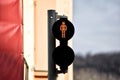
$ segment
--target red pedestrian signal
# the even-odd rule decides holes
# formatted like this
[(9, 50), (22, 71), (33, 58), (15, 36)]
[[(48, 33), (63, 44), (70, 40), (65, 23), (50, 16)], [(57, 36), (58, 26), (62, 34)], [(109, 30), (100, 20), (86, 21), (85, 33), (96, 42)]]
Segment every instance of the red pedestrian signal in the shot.
[(70, 39), (70, 37), (71, 39), (74, 33), (74, 27), (72, 23), (66, 18), (60, 18), (60, 20), (57, 20), (53, 25), (52, 31), (55, 38), (57, 38), (59, 40), (66, 40), (66, 41)]

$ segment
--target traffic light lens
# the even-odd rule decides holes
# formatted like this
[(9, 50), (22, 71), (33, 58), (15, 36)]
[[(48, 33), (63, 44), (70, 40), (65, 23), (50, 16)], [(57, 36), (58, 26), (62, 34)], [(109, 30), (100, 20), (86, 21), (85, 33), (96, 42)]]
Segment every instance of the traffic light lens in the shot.
[(72, 23), (65, 18), (61, 18), (61, 19), (56, 21), (53, 25), (52, 31), (55, 38), (57, 38), (59, 40), (66, 40), (66, 41), (70, 39), (70, 37), (71, 39), (74, 34), (74, 27)]
[(55, 49), (53, 52), (53, 59), (56, 64), (62, 67), (67, 67), (73, 62), (74, 58), (74, 56), (75, 56), (73, 51), (70, 47), (66, 46), (59, 46), (56, 48)]

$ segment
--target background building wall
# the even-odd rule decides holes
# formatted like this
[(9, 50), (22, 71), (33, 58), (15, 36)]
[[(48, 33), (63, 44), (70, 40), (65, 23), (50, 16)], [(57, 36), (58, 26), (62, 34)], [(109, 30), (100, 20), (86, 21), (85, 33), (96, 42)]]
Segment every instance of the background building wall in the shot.
[(39, 79), (43, 80), (47, 80), (48, 78), (48, 28), (46, 27), (48, 27), (47, 23), (48, 25), (47, 18), (48, 18), (47, 14), (47, 10), (51, 9), (55, 9), (55, 5), (56, 1), (54, 0), (34, 0), (34, 11), (35, 15), (33, 16), (35, 16), (34, 20), (35, 24), (34, 23), (35, 29), (34, 27), (35, 31), (34, 29), (35, 38), (34, 36), (35, 43), (34, 48), (35, 46), (34, 54), (35, 62), (34, 60), (35, 64), (35, 73), (34, 71), (35, 79), (33, 80), (39, 80)]
[(23, 38), (24, 38), (23, 42), (24, 44), (23, 43), (24, 47), (23, 45), (24, 49), (23, 53), (24, 51), (24, 56), (27, 63), (29, 67), (29, 72), (28, 77), (29, 75), (28, 79), (31, 80), (35, 79), (34, 78), (34, 9), (33, 0), (28, 0), (30, 1), (26, 0), (22, 0), (23, 6), (23, 36), (24, 34)]
[(35, 39), (34, 37), (35, 41), (35, 70), (40, 70), (44, 71), (42, 70), (47, 71), (48, 69), (48, 58), (47, 60), (48, 56), (48, 51), (47, 51), (48, 49), (48, 45), (47, 47), (48, 43), (48, 37), (47, 39), (48, 35), (47, 37), (48, 33), (48, 28), (47, 30), (48, 25), (46, 24), (48, 24), (47, 20), (48, 22), (47, 18), (48, 18), (47, 14), (47, 10), (51, 9), (55, 9), (55, 5), (56, 1), (54, 0), (35, 0), (35, 12), (34, 10), (35, 16), (35, 29), (34, 34), (35, 32)]

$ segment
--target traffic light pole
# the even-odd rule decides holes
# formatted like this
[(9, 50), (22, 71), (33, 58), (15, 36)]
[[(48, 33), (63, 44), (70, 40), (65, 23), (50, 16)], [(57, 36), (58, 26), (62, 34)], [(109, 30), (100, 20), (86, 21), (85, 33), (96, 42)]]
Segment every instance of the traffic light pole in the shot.
[(56, 72), (56, 67), (54, 62), (52, 58), (52, 54), (54, 49), (55, 49), (55, 39), (52, 33), (52, 27), (54, 23), (56, 20), (56, 11), (54, 10), (48, 10), (48, 80), (56, 80), (57, 73)]
[[(59, 73), (66, 73), (67, 71), (67, 66), (65, 67), (61, 66), (61, 68), (60, 66), (61, 70), (58, 70), (56, 67), (56, 65), (53, 59), (53, 51), (55, 51), (56, 44), (54, 35), (53, 34), (52, 29), (54, 32), (53, 27), (53, 25), (56, 21), (58, 19), (64, 19), (62, 20), (67, 19), (67, 16), (63, 15), (57, 15), (56, 11), (54, 10), (48, 10), (48, 80), (56, 80), (56, 78)], [(68, 47), (66, 47), (67, 45), (67, 44), (65, 41), (66, 46), (63, 48), (66, 48), (67, 51), (68, 49), (67, 53), (69, 51), (69, 55), (70, 53), (73, 54), (74, 54), (72, 50)], [(69, 25), (68, 30), (70, 31), (75, 29), (69, 27), (72, 26), (69, 24), (71, 24), (68, 20)], [(61, 50), (58, 52), (56, 53), (60, 53), (60, 52)], [(62, 52), (61, 53), (66, 54), (66, 53)], [(64, 44), (64, 42), (61, 43)], [(75, 56), (73, 55), (72, 55), (73, 57)], [(61, 28), (57, 29), (58, 30)], [(68, 33), (70, 34), (71, 34), (72, 33)], [(73, 30), (72, 32), (74, 32)], [(70, 35), (68, 37), (70, 36), (71, 37)]]

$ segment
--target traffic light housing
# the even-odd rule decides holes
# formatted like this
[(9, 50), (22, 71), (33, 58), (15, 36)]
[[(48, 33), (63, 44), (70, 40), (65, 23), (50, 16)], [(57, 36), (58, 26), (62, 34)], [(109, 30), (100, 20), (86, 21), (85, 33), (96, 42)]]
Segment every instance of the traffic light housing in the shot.
[(59, 66), (62, 73), (66, 73), (67, 69), (68, 71), (68, 67), (71, 63), (72, 64), (73, 61), (75, 56), (74, 52), (68, 45), (68, 40), (71, 39), (74, 34), (75, 29), (74, 28), (73, 24), (66, 18), (60, 18), (60, 19), (56, 21), (53, 25), (52, 31), (55, 38), (59, 40), (60, 44), (59, 46), (54, 49), (52, 57), (53, 57), (53, 60), (55, 63), (56, 64)]

